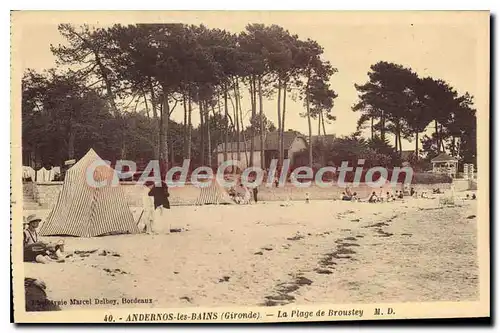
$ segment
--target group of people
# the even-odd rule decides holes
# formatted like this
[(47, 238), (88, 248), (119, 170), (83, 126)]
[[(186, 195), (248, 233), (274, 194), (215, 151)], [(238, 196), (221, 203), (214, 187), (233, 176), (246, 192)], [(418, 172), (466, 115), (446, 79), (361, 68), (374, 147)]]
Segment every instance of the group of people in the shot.
[(372, 192), (368, 199), (369, 204), (370, 203), (383, 202), (393, 202), (397, 200), (398, 199), (403, 199), (404, 195), (403, 191), (396, 191), (395, 194), (391, 194), (390, 192), (386, 192), (385, 199), (382, 195), (378, 196), (377, 196), (375, 191), (373, 192)]
[[(369, 203), (384, 202), (392, 202), (398, 199), (404, 199), (404, 192), (397, 190), (394, 195), (388, 191), (383, 195), (381, 190), (379, 196), (374, 190), (370, 195), (367, 200)], [(357, 192), (351, 192), (349, 188), (347, 188), (346, 191), (341, 193), (340, 199), (343, 201), (353, 201), (355, 202), (364, 201), (359, 198)], [(417, 195), (415, 190), (412, 187), (410, 190), (410, 196), (414, 197)]]
[(238, 186), (234, 186), (229, 189), (228, 193), (232, 200), (238, 204), (251, 204), (252, 198), (253, 196), (253, 200), (256, 204), (258, 201), (258, 191), (257, 187), (254, 187), (251, 192), (244, 184), (240, 183)]

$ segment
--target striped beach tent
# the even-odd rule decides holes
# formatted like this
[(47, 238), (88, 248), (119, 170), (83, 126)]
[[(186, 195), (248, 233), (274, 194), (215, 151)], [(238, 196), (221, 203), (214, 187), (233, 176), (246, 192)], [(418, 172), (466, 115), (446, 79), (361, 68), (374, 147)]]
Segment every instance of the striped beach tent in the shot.
[(208, 205), (213, 204), (217, 205), (222, 204), (234, 204), (234, 201), (230, 197), (226, 190), (216, 181), (212, 179), (208, 181), (212, 182), (209, 187), (201, 187), (199, 195), (195, 201), (195, 205)]
[[(123, 191), (117, 182), (113, 185), (111, 181), (117, 177), (115, 171), (103, 162), (94, 150), (90, 149), (87, 154), (67, 171), (62, 189), (56, 203), (40, 231), (40, 235), (48, 236), (53, 235), (66, 235), (84, 237), (92, 237), (112, 234), (133, 233), (138, 233), (139, 229), (134, 222), (134, 218), (128, 205)], [(97, 183), (105, 181), (107, 185), (101, 186), (94, 186), (91, 182), (92, 180)], [(88, 175), (87, 172), (94, 172)]]

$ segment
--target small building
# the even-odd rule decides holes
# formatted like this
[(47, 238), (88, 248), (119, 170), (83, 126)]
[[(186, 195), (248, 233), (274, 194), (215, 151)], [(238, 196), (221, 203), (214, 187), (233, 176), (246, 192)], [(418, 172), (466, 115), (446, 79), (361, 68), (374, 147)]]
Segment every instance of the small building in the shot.
[(431, 160), (432, 165), (433, 169), (432, 168), (433, 173), (442, 173), (447, 174), (454, 178), (457, 176), (458, 168), (458, 160), (455, 158), (443, 152), (436, 157)]
[[(290, 159), (290, 163), (293, 164), (294, 155), (298, 152), (307, 149), (308, 145), (305, 137), (293, 131), (288, 131), (283, 133), (284, 159)], [(251, 139), (244, 142), (240, 142), (240, 155), (238, 159), (237, 146), (238, 146), (237, 142), (229, 142), (227, 149), (227, 160), (239, 160), (243, 168), (249, 167), (250, 159)], [(279, 132), (271, 132), (266, 134), (265, 133), (264, 146), (264, 168), (269, 168), (271, 160), (279, 158)], [(261, 149), (261, 143), (260, 134), (254, 138), (254, 143), (253, 166), (261, 167), (261, 157), (260, 153)], [(216, 147), (217, 163), (219, 166), (224, 160), (224, 142)]]

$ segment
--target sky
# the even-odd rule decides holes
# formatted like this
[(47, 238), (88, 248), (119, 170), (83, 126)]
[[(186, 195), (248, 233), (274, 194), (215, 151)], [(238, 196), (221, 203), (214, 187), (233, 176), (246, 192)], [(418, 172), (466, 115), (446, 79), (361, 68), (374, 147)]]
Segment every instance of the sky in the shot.
[[(478, 40), (483, 41), (482, 30), (477, 28), (478, 24), (485, 17), (464, 12), (452, 12), (448, 15), (436, 12), (429, 13), (407, 12), (380, 13), (374, 12), (223, 12), (159, 12), (139, 13), (129, 12), (106, 14), (100, 13), (42, 14), (34, 12), (21, 18), (17, 26), (21, 29), (19, 44), (22, 70), (30, 68), (40, 71), (55, 67), (55, 58), (50, 51), (50, 44), (65, 44), (57, 29), (57, 23), (92, 24), (103, 26), (116, 23), (177, 22), (198, 24), (202, 23), (211, 28), (219, 28), (234, 32), (241, 32), (248, 23), (278, 24), (303, 39), (311, 38), (324, 47), (323, 59), (328, 60), (338, 71), (331, 79), (331, 86), (338, 94), (333, 111), (336, 121), (326, 125), (327, 134), (348, 135), (356, 130), (356, 122), (360, 115), (350, 109), (359, 100), (354, 84), (364, 84), (368, 79), (367, 74), (371, 66), (379, 61), (393, 62), (410, 68), (422, 77), (429, 76), (445, 80), (461, 94), (467, 92), (476, 97), (476, 107), (487, 105), (481, 90), (485, 82), (479, 82), (481, 77), (478, 73), (480, 69), (482, 50), (478, 50)], [(302, 102), (287, 99), (286, 129), (295, 129), (307, 135), (308, 129), (307, 119), (300, 116), (304, 109)], [(276, 99), (264, 102), (264, 113), (277, 125)], [(249, 95), (244, 93), (242, 105), (244, 114), (250, 107)], [(179, 106), (172, 117), (178, 121), (182, 120), (182, 110)], [(414, 149), (414, 142), (403, 141), (403, 149)], [(313, 134), (317, 134), (317, 123), (313, 122)], [(193, 121), (196, 126), (198, 119), (194, 116)]]

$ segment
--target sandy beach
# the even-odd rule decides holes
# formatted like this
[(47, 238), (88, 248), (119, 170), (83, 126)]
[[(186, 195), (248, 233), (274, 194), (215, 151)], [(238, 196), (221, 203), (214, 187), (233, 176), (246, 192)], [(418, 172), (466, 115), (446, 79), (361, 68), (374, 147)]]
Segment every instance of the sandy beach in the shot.
[[(169, 307), (278, 305), (295, 304), (447, 301), (478, 300), (478, 285), (476, 201), (459, 201), (455, 207), (441, 207), (438, 199), (406, 199), (400, 202), (375, 204), (334, 201), (291, 202), (287, 203), (269, 202), (243, 206), (194, 206), (175, 207), (168, 212), (165, 222), (154, 235), (139, 234), (88, 238), (65, 237), (66, 251), (75, 253), (64, 263), (46, 265), (25, 262), (25, 276), (45, 280), (49, 299), (68, 302), (61, 309), (101, 308), (113, 306), (120, 307)], [(83, 300), (78, 304), (70, 304), (72, 299)], [(55, 240), (61, 237), (46, 237), (45, 240)], [(170, 228), (182, 231), (166, 233)]]

